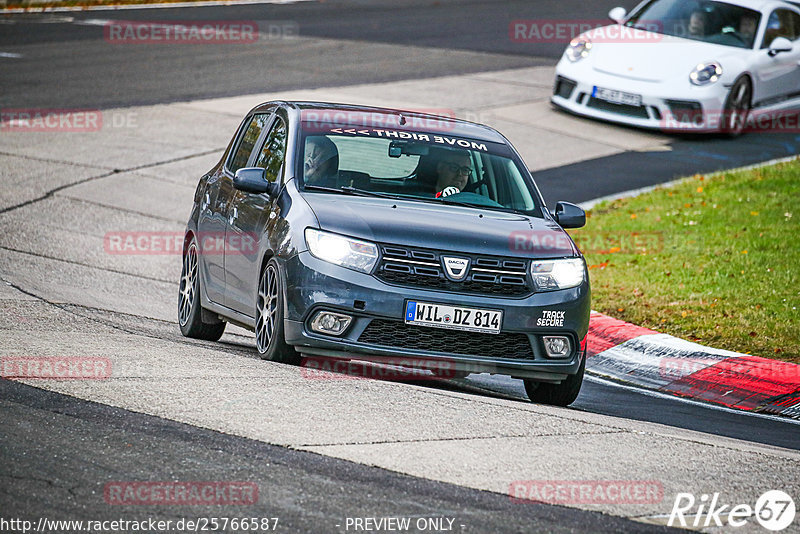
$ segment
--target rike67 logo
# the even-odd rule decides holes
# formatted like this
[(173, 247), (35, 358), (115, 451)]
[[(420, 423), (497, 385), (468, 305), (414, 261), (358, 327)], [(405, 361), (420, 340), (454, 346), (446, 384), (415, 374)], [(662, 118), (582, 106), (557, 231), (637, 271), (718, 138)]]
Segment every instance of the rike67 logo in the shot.
[(764, 528), (770, 531), (781, 531), (793, 524), (796, 513), (796, 506), (791, 496), (780, 490), (770, 490), (761, 495), (753, 507), (749, 504), (733, 504), (725, 503), (720, 497), (720, 493), (702, 494), (699, 499), (690, 493), (677, 493), (667, 525), (694, 528), (719, 527), (725, 526), (737, 528), (747, 525), (754, 518)]

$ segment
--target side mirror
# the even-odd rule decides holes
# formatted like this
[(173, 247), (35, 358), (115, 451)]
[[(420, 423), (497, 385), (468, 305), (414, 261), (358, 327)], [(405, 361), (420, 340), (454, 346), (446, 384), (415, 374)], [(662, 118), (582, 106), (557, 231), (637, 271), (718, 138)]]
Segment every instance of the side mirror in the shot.
[(236, 171), (233, 181), (233, 184), (236, 189), (249, 193), (258, 194), (266, 193), (271, 197), (276, 197), (280, 189), (278, 184), (266, 181), (266, 173), (263, 168), (255, 167), (245, 167)]
[(557, 202), (553, 216), (557, 223), (563, 228), (580, 228), (586, 225), (586, 215), (584, 210), (574, 204), (566, 202)]
[(615, 7), (608, 12), (608, 17), (617, 24), (621, 24), (624, 20), (627, 14), (626, 8), (621, 7)]
[(769, 47), (768, 54), (771, 58), (782, 52), (791, 52), (793, 48), (792, 42), (784, 37), (776, 37), (772, 42)]

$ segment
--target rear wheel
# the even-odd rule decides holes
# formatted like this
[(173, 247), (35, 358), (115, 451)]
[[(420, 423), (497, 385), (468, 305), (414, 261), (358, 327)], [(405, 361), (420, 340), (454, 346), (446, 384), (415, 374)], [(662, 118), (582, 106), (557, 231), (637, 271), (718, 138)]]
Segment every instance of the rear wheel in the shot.
[(741, 135), (746, 125), (750, 110), (752, 93), (752, 88), (750, 80), (746, 77), (740, 77), (734, 84), (729, 93), (724, 106), (724, 111), (721, 123), (721, 131), (731, 137), (735, 137)]
[(570, 375), (563, 381), (559, 384), (555, 384), (543, 382), (537, 382), (531, 379), (524, 379), (524, 384), (527, 395), (532, 402), (560, 406), (567, 406), (575, 401), (580, 391), (585, 371), (585, 355), (582, 359), (578, 372), (574, 375)]
[(219, 320), (211, 323), (203, 322), (203, 311), (201, 305), (200, 293), (201, 283), (199, 273), (199, 256), (196, 238), (193, 238), (184, 254), (182, 270), (179, 287), (178, 304), (178, 316), (181, 333), (186, 337), (214, 341), (219, 340), (225, 330), (226, 322)]
[(257, 349), (262, 358), (278, 362), (298, 365), (301, 360), (300, 354), (291, 346), (286, 343), (284, 333), (284, 320), (283, 316), (284, 302), (284, 286), (277, 263), (274, 259), (271, 259), (263, 270), (260, 277), (256, 305), (256, 322), (255, 329)]

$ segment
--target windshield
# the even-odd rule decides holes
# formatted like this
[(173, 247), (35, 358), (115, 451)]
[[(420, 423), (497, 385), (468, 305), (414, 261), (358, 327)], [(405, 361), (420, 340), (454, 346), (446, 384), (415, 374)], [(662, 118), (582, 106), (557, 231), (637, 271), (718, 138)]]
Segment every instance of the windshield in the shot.
[(625, 25), (631, 27), (641, 28), (656, 32), (705, 42), (741, 48), (753, 48), (761, 16), (759, 12), (742, 7), (721, 2), (697, 0), (653, 0), (634, 13)]
[(535, 189), (512, 157), (512, 152), (506, 145), (453, 137), (441, 134), (372, 129), (353, 130), (336, 128), (337, 132), (311, 133), (303, 136), (301, 171), (296, 174), (301, 177), (301, 186), (307, 191), (382, 196), (447, 204), (458, 204), (490, 209), (523, 212), (528, 215), (542, 217)]

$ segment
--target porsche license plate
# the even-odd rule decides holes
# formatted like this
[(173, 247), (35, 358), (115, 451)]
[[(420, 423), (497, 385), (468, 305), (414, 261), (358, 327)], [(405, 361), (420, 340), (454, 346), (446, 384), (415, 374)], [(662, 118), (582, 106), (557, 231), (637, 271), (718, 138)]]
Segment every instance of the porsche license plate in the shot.
[(502, 321), (502, 311), (461, 307), (414, 301), (406, 301), (405, 323), (422, 326), (495, 334), (500, 332)]
[(592, 96), (598, 99), (617, 104), (624, 104), (634, 106), (640, 106), (642, 99), (641, 95), (635, 94), (594, 86)]

